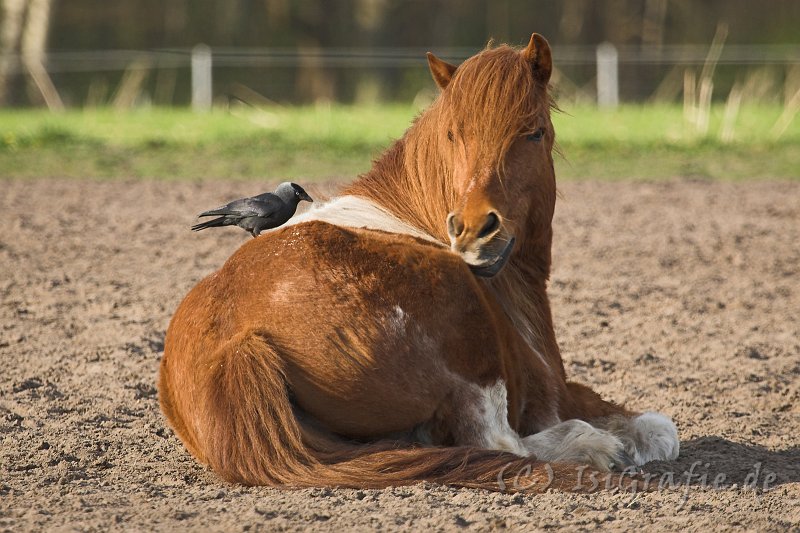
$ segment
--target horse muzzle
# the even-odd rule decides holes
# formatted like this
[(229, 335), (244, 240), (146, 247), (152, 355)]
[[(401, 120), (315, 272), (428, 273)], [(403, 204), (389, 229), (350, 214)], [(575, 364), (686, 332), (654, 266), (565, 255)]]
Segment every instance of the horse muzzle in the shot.
[[(452, 213), (448, 216), (447, 225), (451, 243), (451, 250), (461, 256), (475, 275), (483, 277), (492, 277), (499, 273), (505, 265), (513, 251), (515, 243), (515, 238), (505, 230), (499, 216), (493, 210), (486, 215), (480, 218), (477, 224), (470, 224), (460, 215)], [(476, 232), (473, 228), (480, 228)]]

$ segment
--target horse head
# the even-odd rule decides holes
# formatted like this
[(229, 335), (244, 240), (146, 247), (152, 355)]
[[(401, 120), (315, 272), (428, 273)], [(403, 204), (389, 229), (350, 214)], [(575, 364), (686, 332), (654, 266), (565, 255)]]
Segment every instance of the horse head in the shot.
[(452, 181), (452, 196), (454, 204), (445, 221), (452, 251), (462, 256), (476, 275), (490, 277), (499, 273), (511, 255), (537, 243), (549, 245), (556, 192), (552, 155), (554, 133), (550, 115), (551, 101), (548, 95), (548, 83), (552, 69), (551, 51), (547, 41), (538, 34), (533, 34), (526, 48), (518, 50), (505, 46), (486, 50), (455, 67), (428, 53), (429, 65), (433, 78), (442, 90), (437, 107), (437, 143)]

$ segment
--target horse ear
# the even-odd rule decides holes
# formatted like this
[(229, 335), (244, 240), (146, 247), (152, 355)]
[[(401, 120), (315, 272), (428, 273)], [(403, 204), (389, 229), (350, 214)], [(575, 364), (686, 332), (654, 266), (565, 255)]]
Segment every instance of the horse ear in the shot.
[(531, 63), (533, 69), (534, 77), (538, 80), (546, 84), (548, 83), (552, 72), (552, 57), (550, 47), (546, 39), (537, 33), (533, 33), (529, 43), (522, 53), (523, 57)]
[(433, 78), (439, 88), (443, 90), (449, 83), (458, 66), (456, 66), (448, 63), (440, 59), (430, 52), (427, 52), (427, 57), (430, 70)]

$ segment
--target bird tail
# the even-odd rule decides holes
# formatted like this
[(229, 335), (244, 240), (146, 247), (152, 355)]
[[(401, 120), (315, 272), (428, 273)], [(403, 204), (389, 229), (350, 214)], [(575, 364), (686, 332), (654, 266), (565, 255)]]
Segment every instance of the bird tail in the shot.
[(227, 217), (223, 216), (217, 218), (199, 223), (192, 226), (191, 229), (193, 231), (199, 231), (207, 228), (214, 227), (220, 227), (234, 224), (236, 222)]
[(220, 216), (235, 214), (238, 214), (227, 206), (223, 206), (217, 208), (200, 213), (197, 217)]

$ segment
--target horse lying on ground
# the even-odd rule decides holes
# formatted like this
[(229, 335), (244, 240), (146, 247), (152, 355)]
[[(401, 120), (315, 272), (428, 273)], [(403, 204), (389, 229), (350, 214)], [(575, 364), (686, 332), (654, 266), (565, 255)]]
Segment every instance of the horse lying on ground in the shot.
[(427, 481), (500, 490), (503, 472), (523, 471), (533, 481), (547, 475), (556, 487), (573, 487), (579, 462), (600, 471), (676, 458), (680, 444), (672, 420), (658, 413), (636, 413), (602, 399), (589, 388), (568, 381), (555, 338), (546, 287), (551, 261), (552, 223), (556, 194), (552, 153), (554, 140), (548, 84), (552, 68), (550, 46), (536, 33), (522, 51), (504, 45), (481, 52), (457, 67), (428, 54), (429, 67), (442, 93), (399, 140), (337, 198), (292, 220), (289, 225), (244, 244), (219, 270), (198, 283), (179, 306), (168, 329), (160, 374), (160, 402), (166, 417), (190, 452), (226, 480), (250, 485), (379, 487)]

